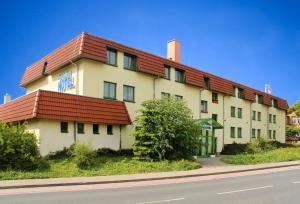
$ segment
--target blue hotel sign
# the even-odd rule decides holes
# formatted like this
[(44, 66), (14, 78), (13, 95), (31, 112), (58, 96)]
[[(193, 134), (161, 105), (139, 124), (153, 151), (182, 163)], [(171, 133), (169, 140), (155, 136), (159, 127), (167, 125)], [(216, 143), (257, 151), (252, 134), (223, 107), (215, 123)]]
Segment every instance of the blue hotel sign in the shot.
[(64, 92), (71, 89), (75, 87), (74, 82), (74, 80), (72, 76), (72, 72), (71, 70), (67, 70), (59, 74), (58, 89), (59, 92)]

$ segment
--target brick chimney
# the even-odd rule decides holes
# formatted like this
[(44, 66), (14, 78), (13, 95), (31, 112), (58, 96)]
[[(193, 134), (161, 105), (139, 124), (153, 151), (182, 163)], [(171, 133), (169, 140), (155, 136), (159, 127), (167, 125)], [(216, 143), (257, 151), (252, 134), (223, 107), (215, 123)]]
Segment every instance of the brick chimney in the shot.
[(173, 39), (173, 40), (168, 41), (167, 48), (167, 59), (169, 59), (176, 62), (180, 63), (180, 42), (177, 40)]
[(4, 104), (9, 103), (7, 102), (11, 101), (11, 97), (7, 92), (4, 96)]

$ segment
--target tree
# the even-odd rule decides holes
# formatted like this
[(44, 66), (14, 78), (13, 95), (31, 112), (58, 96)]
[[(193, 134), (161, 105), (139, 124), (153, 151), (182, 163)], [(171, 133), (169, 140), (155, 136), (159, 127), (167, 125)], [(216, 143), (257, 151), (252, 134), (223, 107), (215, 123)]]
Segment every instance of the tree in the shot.
[(296, 103), (289, 107), (288, 112), (290, 113), (295, 112), (299, 117), (300, 115), (300, 101), (299, 99)]
[(142, 103), (142, 107), (138, 112), (141, 114), (136, 118), (135, 125), (135, 130), (133, 134), (136, 140), (133, 146), (133, 149), (135, 157), (140, 160), (167, 160), (187, 158), (197, 154), (200, 145), (199, 141), (200, 129), (192, 118), (192, 111), (187, 106), (185, 100), (177, 100), (173, 97), (170, 98), (149, 100)]
[(299, 127), (297, 128), (298, 127), (293, 127), (289, 125), (287, 125), (286, 128), (286, 135), (292, 137), (298, 135), (300, 135), (300, 128)]

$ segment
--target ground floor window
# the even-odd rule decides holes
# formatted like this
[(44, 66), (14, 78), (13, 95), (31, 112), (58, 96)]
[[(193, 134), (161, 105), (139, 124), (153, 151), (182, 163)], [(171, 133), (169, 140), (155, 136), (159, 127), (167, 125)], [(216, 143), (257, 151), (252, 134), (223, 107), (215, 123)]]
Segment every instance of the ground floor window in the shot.
[(203, 100), (201, 100), (201, 112), (206, 113), (208, 112), (208, 105), (207, 101)]
[(269, 130), (268, 135), (270, 140), (271, 138), (272, 140), (272, 130)]
[(238, 129), (238, 136), (237, 134), (238, 138), (242, 138), (242, 128), (240, 126)]
[(61, 122), (60, 129), (61, 129), (61, 133), (68, 133), (68, 122)]
[(99, 124), (93, 124), (93, 134), (99, 134)]
[(258, 138), (261, 137), (261, 129), (257, 129), (257, 136)]
[(276, 131), (274, 129), (273, 134), (273, 138), (275, 141), (276, 137)]
[(80, 134), (84, 134), (84, 124), (82, 123), (78, 123), (77, 126), (77, 133)]
[(113, 126), (111, 125), (107, 125), (107, 134), (109, 135), (113, 135)]
[(256, 129), (253, 128), (252, 131), (252, 138), (255, 138), (256, 136)]
[(231, 138), (235, 138), (235, 127), (231, 127), (230, 132)]

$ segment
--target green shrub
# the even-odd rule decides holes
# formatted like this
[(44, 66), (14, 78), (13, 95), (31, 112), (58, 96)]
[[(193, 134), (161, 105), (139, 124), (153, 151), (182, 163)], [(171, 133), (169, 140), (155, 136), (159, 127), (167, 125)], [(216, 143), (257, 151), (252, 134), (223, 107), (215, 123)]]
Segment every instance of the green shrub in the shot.
[(135, 130), (133, 134), (135, 138), (135, 142), (133, 146), (133, 150), (135, 158), (142, 160), (156, 161), (159, 160), (170, 160), (190, 158), (191, 156), (196, 155), (199, 151), (199, 141), (200, 129), (193, 119), (192, 116), (192, 112), (183, 100), (177, 100), (173, 97), (170, 98), (149, 100), (142, 103), (142, 107), (139, 111), (140, 115), (136, 118), (135, 125)]
[(72, 145), (71, 146), (67, 148), (68, 147), (64, 147), (63, 150), (60, 150), (55, 152), (51, 152), (45, 157), (49, 160), (56, 160), (69, 158), (73, 157), (74, 148), (74, 144)]
[(265, 137), (259, 137), (261, 138), (253, 139), (248, 143), (247, 153), (259, 153), (269, 151), (274, 149), (277, 148), (273, 146), (271, 140), (270, 140)]
[(235, 143), (230, 144), (226, 144), (223, 149), (221, 153), (221, 154), (228, 155), (233, 155), (243, 153), (247, 151), (248, 145), (249, 144), (242, 144), (234, 142)]
[(125, 156), (132, 157), (133, 155), (133, 150), (131, 149), (125, 149), (117, 150), (113, 150), (109, 148), (101, 148), (96, 151), (97, 156)]
[(42, 160), (40, 155), (39, 150), (37, 143), (37, 139), (35, 135), (26, 131), (26, 125), (9, 125), (0, 123), (0, 169), (25, 170), (33, 170), (39, 168), (42, 163), (44, 167), (46, 162)]
[(83, 169), (87, 169), (94, 166), (95, 162), (96, 155), (96, 151), (94, 151), (91, 144), (89, 143), (76, 143), (74, 147), (74, 159), (76, 164), (78, 168)]

